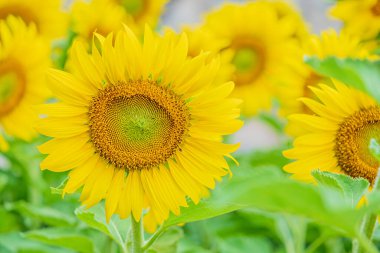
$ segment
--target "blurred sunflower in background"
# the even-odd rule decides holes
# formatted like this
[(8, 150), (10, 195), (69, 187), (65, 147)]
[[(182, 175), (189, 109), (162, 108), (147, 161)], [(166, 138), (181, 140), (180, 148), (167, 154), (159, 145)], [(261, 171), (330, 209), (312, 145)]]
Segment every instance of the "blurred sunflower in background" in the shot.
[(274, 84), (279, 81), (277, 78), (280, 71), (285, 71), (292, 69), (292, 57), (296, 54), (298, 41), (295, 37), (297, 30), (292, 24), (295, 19), (287, 19), (283, 16), (278, 15), (278, 6), (271, 2), (261, 1), (238, 5), (236, 4), (225, 4), (221, 9), (211, 12), (206, 16), (203, 28), (208, 32), (216, 36), (216, 38), (223, 40), (227, 40), (228, 45), (219, 51), (226, 54), (228, 51), (231, 56), (229, 61), (235, 69), (230, 77), (237, 85), (233, 95), (243, 99), (242, 113), (248, 116), (256, 114), (258, 111), (270, 109), (272, 105), (272, 100), (274, 93)]
[(135, 221), (140, 221), (143, 208), (149, 212), (146, 216), (146, 229), (151, 232), (168, 217), (169, 213), (179, 214), (180, 206), (187, 206), (186, 195), (196, 204), (211, 189), (215, 187), (215, 180), (219, 180), (230, 171), (224, 157), (237, 150), (238, 144), (222, 144), (222, 136), (234, 133), (243, 125), (238, 119), (240, 111), (237, 107), (241, 100), (227, 98), (235, 86), (231, 82), (220, 85), (214, 84), (218, 66), (217, 62), (208, 60), (208, 54), (201, 54), (193, 58), (188, 58), (187, 38), (184, 34), (178, 39), (170, 34), (160, 37), (147, 28), (145, 32), (143, 46), (127, 27), (115, 36), (111, 34), (104, 38), (98, 34), (100, 51), (93, 45), (91, 54), (87, 53), (86, 46), (79, 41), (75, 42), (71, 50), (73, 63), (77, 70), (72, 74), (56, 70), (50, 70), (50, 87), (60, 102), (42, 106), (41, 113), (48, 116), (40, 121), (38, 129), (41, 133), (54, 138), (39, 147), (41, 152), (48, 155), (41, 164), (41, 168), (57, 172), (72, 170), (62, 193), (73, 193), (82, 186), (81, 202), (88, 208), (105, 199), (107, 220), (115, 213), (126, 219), (132, 212)]
[[(327, 29), (329, 30), (322, 31), (320, 35), (310, 35), (308, 39), (304, 41), (302, 55), (299, 56), (300, 61), (295, 72), (291, 73), (289, 79), (293, 78), (293, 82), (284, 83), (280, 86), (278, 86), (278, 97), (281, 105), (279, 111), (280, 115), (287, 116), (296, 113), (313, 113), (308, 107), (298, 100), (298, 98), (303, 97), (315, 98), (314, 94), (309, 87), (318, 85), (321, 81), (331, 85), (331, 81), (329, 77), (325, 77), (316, 72), (306, 64), (301, 61), (303, 56), (312, 57), (316, 57), (320, 59), (325, 59), (329, 57), (361, 59), (370, 59), (375, 60), (379, 58), (372, 52), (377, 48), (375, 43), (362, 42), (360, 38), (343, 32), (338, 33), (332, 29)], [(293, 136), (299, 135), (301, 130), (297, 125), (293, 125), (290, 121), (286, 127), (287, 133)]]
[(21, 18), (26, 24), (34, 23), (36, 27), (37, 32), (42, 35), (50, 39), (59, 38), (65, 36), (67, 31), (68, 23), (68, 19), (67, 15), (62, 11), (61, 0), (50, 0), (46, 1), (34, 0), (0, 0), (0, 19), (5, 19), (9, 15), (17, 16)]
[(372, 155), (369, 149), (369, 144), (372, 138), (380, 141), (380, 108), (376, 102), (369, 96), (357, 90), (348, 87), (341, 83), (334, 81), (334, 88), (324, 84), (319, 85), (319, 88), (315, 87), (310, 88), (316, 97), (316, 99), (302, 98), (302, 102), (316, 115), (304, 114), (295, 114), (290, 116), (290, 120), (296, 125), (304, 130), (304, 133), (295, 139), (293, 144), (294, 148), (284, 151), (285, 157), (296, 160), (284, 167), (284, 170), (293, 174), (294, 178), (306, 181), (313, 181), (312, 170), (320, 169), (322, 171), (328, 171), (336, 173), (343, 173), (353, 177), (363, 177), (373, 183), (380, 165), (379, 161)]
[(92, 40), (94, 31), (95, 32), (104, 36), (112, 32), (120, 30), (124, 24), (135, 30), (137, 29), (132, 18), (127, 13), (123, 7), (110, 0), (94, 0), (90, 2), (82, 0), (76, 0), (71, 7), (71, 15), (72, 29), (75, 34), (84, 40), (88, 42)]
[(380, 0), (343, 0), (341, 1), (337, 1), (336, 5), (330, 10), (331, 15), (336, 18), (340, 19), (344, 23), (343, 30), (346, 32), (353, 35), (358, 36), (363, 39), (375, 39), (379, 35), (380, 31)]
[(170, 0), (111, 0), (125, 8), (128, 14), (132, 16), (133, 20), (135, 21), (137, 25), (143, 28), (147, 23), (151, 27), (157, 27), (160, 17), (164, 11), (165, 6)]
[(0, 150), (6, 150), (8, 146), (4, 138), (4, 134), (10, 136), (28, 141), (37, 135), (33, 127), (33, 123), (37, 120), (38, 116), (30, 107), (43, 102), (49, 97), (45, 84), (45, 72), (50, 65), (49, 54), (49, 45), (41, 38), (37, 34), (37, 29), (35, 24), (26, 25), (20, 17), (10, 16), (4, 20), (0, 20)]

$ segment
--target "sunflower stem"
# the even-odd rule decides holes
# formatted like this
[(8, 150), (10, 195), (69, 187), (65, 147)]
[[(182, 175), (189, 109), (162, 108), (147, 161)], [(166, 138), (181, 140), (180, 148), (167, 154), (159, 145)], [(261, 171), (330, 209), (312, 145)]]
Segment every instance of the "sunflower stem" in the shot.
[(161, 235), (166, 229), (163, 225), (146, 241), (146, 243), (142, 246), (144, 247), (142, 247), (144, 251), (149, 249), (149, 248)]
[(131, 226), (132, 246), (131, 248), (132, 252), (130, 253), (142, 253), (144, 252), (144, 248), (143, 250), (142, 246), (144, 240), (142, 223), (142, 219), (141, 217), (140, 221), (136, 221), (134, 217), (131, 217)]
[[(366, 245), (364, 244), (363, 246), (363, 242), (369, 244), (371, 244), (372, 239), (377, 223), (377, 215), (372, 213), (368, 213), (363, 219), (359, 233), (365, 238), (358, 238), (353, 240), (353, 244), (352, 251), (354, 253), (359, 253), (364, 252), (363, 249)], [(378, 169), (377, 175), (374, 182), (373, 187), (373, 191), (377, 191), (380, 190), (380, 169)], [(368, 249), (364, 249), (366, 250), (365, 252), (368, 252)]]

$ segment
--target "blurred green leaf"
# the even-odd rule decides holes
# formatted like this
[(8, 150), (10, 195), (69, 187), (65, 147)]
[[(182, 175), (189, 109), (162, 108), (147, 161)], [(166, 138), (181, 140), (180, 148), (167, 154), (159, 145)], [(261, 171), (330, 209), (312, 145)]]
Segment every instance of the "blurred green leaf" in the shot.
[(233, 236), (228, 238), (224, 238), (220, 240), (219, 244), (220, 248), (220, 253), (234, 253), (249, 252), (272, 253), (273, 251), (273, 247), (268, 239), (263, 237), (253, 237), (241, 235), (239, 236)]
[(278, 171), (271, 169), (260, 169), (246, 175), (246, 177), (233, 180), (223, 187), (225, 195), (218, 200), (224, 204), (247, 206), (267, 211), (292, 214), (311, 219), (322, 224), (342, 230), (345, 234), (353, 236), (356, 234), (358, 225), (364, 214), (364, 210), (357, 210), (350, 205), (342, 198), (340, 193), (331, 188), (322, 187), (318, 187), (314, 185), (298, 182), (278, 173)]
[(365, 179), (361, 178), (353, 178), (349, 176), (342, 174), (338, 174), (325, 171), (315, 170), (312, 173), (313, 177), (317, 180), (319, 184), (339, 190), (342, 194), (345, 200), (346, 200), (350, 203), (352, 207), (355, 207), (359, 201), (364, 195), (367, 191), (369, 186), (369, 182)]
[(374, 97), (380, 103), (380, 61), (376, 61), (353, 59), (340, 59), (332, 57), (324, 59), (313, 58), (309, 58), (305, 61), (316, 71), (320, 74), (337, 79), (341, 81), (358, 89), (368, 93)]
[(8, 234), (0, 234), (0, 252), (3, 253), (75, 253), (74, 251), (67, 249), (60, 248), (54, 247), (35, 241), (29, 239), (24, 237), (19, 233), (10, 233)]
[(182, 228), (178, 227), (171, 227), (164, 232), (152, 245), (147, 252), (150, 253), (168, 253), (177, 252), (177, 245), (180, 239), (184, 236)]
[(48, 228), (46, 229), (36, 230), (25, 233), (26, 237), (30, 239), (36, 240), (50, 245), (63, 247), (74, 250), (81, 253), (92, 253), (96, 252), (93, 244), (91, 240), (79, 232), (77, 232), (72, 228)]
[(41, 222), (48, 225), (55, 226), (68, 226), (73, 225), (77, 222), (74, 217), (55, 209), (49, 207), (32, 205), (32, 204), (22, 201), (18, 202), (9, 204), (10, 209), (14, 210), (20, 213), (24, 217), (28, 217)]
[(99, 204), (91, 208), (87, 209), (83, 206), (76, 209), (75, 212), (76, 216), (90, 227), (95, 229), (107, 235), (111, 238), (126, 251), (126, 246), (124, 240), (126, 237), (129, 230), (130, 224), (130, 219), (126, 219), (122, 220), (114, 215), (111, 219), (109, 223), (106, 222), (105, 215), (105, 210), (103, 204)]
[(377, 141), (376, 139), (372, 138), (371, 138), (369, 146), (369, 149), (372, 155), (379, 161), (380, 161), (380, 145)]

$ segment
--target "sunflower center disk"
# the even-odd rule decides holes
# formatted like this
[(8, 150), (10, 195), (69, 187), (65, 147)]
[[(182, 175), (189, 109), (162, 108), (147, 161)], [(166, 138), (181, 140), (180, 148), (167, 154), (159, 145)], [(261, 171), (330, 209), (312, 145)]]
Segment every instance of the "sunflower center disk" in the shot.
[(380, 0), (378, 0), (376, 4), (371, 8), (372, 13), (376, 16), (380, 16)]
[(25, 78), (21, 69), (17, 64), (8, 61), (0, 65), (0, 117), (5, 115), (9, 113), (18, 105), (24, 94), (25, 90), (26, 82)]
[(38, 20), (34, 14), (27, 8), (26, 8), (23, 6), (14, 5), (10, 4), (11, 5), (6, 5), (0, 8), (0, 19), (5, 19), (10, 13), (15, 16), (21, 17), (24, 22), (28, 24), (33, 23), (38, 27), (39, 25)]
[(94, 97), (89, 111), (90, 121), (90, 131), (91, 139), (97, 151), (104, 158), (117, 167), (128, 169), (140, 169), (153, 167), (162, 164), (176, 152), (180, 145), (188, 127), (190, 116), (185, 103), (176, 95), (171, 91), (158, 85), (154, 82), (140, 81), (135, 81), (128, 83), (123, 83), (111, 86), (99, 92), (98, 96)]
[(353, 177), (362, 177), (368, 179), (372, 184), (376, 176), (380, 163), (374, 158), (369, 149), (370, 140), (373, 138), (380, 142), (380, 107), (373, 107), (371, 108), (362, 110), (347, 118), (341, 125), (337, 134), (336, 143), (335, 154), (338, 160), (338, 163), (344, 172)]
[(239, 85), (248, 84), (254, 81), (259, 77), (263, 70), (265, 61), (264, 50), (256, 40), (250, 39), (244, 38), (246, 39), (239, 39), (232, 43), (231, 47), (235, 49), (235, 54), (232, 61), (236, 69), (235, 76), (235, 82)]

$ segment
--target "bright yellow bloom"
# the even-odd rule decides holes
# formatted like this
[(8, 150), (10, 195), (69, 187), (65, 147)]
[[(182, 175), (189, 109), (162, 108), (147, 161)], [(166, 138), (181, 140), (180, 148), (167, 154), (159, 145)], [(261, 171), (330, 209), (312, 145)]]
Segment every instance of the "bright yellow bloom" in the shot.
[[(376, 59), (376, 55), (370, 54), (375, 47), (370, 43), (362, 43), (358, 37), (352, 36), (342, 32), (338, 34), (334, 29), (329, 29), (322, 32), (320, 36), (315, 35), (311, 35), (309, 39), (304, 46), (304, 55), (316, 57), (323, 59), (330, 57), (364, 59)], [(281, 105), (280, 113), (285, 116), (295, 113), (310, 113), (311, 111), (302, 103), (297, 98), (304, 97), (314, 98), (313, 92), (310, 92), (309, 86), (316, 86), (320, 81), (329, 82), (328, 78), (322, 76), (318, 74), (305, 64), (301, 63), (302, 56), (299, 56), (300, 62), (297, 72), (293, 76), (293, 81), (284, 84), (278, 88), (279, 97)], [(287, 127), (287, 132), (292, 135), (297, 135), (299, 128), (290, 123)]]
[(45, 1), (37, 0), (0, 0), (0, 19), (5, 19), (9, 15), (18, 16), (22, 18), (24, 22), (28, 24), (33, 23), (35, 24), (38, 32), (48, 38), (53, 38), (62, 37), (66, 35), (68, 23), (68, 19), (66, 14), (62, 12), (61, 7), (61, 0), (49, 0)]
[(206, 18), (204, 28), (214, 35), (219, 39), (226, 40), (228, 44), (223, 50), (225, 54), (229, 51), (231, 56), (230, 63), (234, 65), (235, 69), (230, 79), (234, 80), (236, 84), (234, 95), (244, 100), (243, 109), (243, 114), (248, 115), (252, 115), (263, 109), (268, 109), (271, 107), (274, 90), (274, 85), (278, 82), (280, 77), (279, 73), (288, 71), (291, 67), (291, 63), (295, 53), (297, 42), (294, 36), (294, 28), (278, 16), (277, 10), (271, 3), (259, 1), (240, 5), (238, 4), (226, 4), (220, 9), (209, 14)]
[(6, 150), (8, 146), (2, 135), (5, 133), (8, 135), (28, 141), (32, 139), (36, 134), (33, 125), (38, 116), (30, 107), (35, 104), (41, 104), (48, 96), (45, 84), (45, 72), (49, 66), (49, 45), (43, 40), (37, 36), (36, 26), (32, 24), (28, 26), (18, 17), (9, 16), (6, 20), (0, 20), (0, 150)]
[(111, 34), (104, 38), (99, 35), (100, 50), (93, 46), (91, 54), (87, 53), (86, 46), (79, 41), (75, 42), (72, 48), (73, 74), (51, 69), (49, 76), (52, 90), (58, 99), (58, 103), (43, 105), (41, 112), (49, 117), (41, 120), (38, 128), (40, 132), (54, 138), (38, 148), (42, 153), (49, 154), (41, 164), (41, 168), (57, 172), (71, 170), (68, 181), (64, 189), (64, 193), (73, 193), (82, 186), (81, 202), (88, 208), (105, 198), (107, 220), (116, 212), (124, 219), (132, 213), (136, 220), (140, 220), (143, 208), (147, 210), (146, 223), (148, 231), (153, 231), (156, 223), (161, 224), (171, 212), (178, 215), (180, 206), (187, 206), (186, 195), (196, 203), (211, 189), (215, 187), (215, 180), (219, 180), (230, 171), (224, 158), (237, 149), (239, 145), (225, 144), (221, 142), (222, 136), (233, 133), (241, 127), (242, 122), (238, 120), (239, 114), (239, 100), (227, 98), (234, 86), (232, 82), (219, 85), (213, 83), (217, 72), (218, 64), (214, 61), (210, 61), (207, 54), (201, 54), (193, 59), (188, 58), (187, 38), (183, 34), (180, 39), (170, 33), (160, 37), (146, 28), (143, 46), (127, 27), (115, 36)]
[(335, 88), (322, 84), (321, 83), (320, 88), (310, 87), (317, 99), (303, 98), (302, 101), (316, 115), (302, 114), (295, 114), (290, 116), (290, 120), (305, 132), (304, 134), (296, 138), (293, 144), (295, 147), (283, 153), (288, 158), (296, 160), (283, 168), (288, 172), (294, 174), (294, 177), (301, 180), (312, 181), (311, 171), (316, 169), (338, 173), (343, 173), (355, 177), (362, 177), (367, 179), (372, 183), (376, 175), (380, 164), (371, 154), (369, 150), (370, 139), (373, 138), (380, 140), (380, 108), (372, 98), (361, 92), (334, 81)]
[(134, 20), (140, 27), (144, 27), (146, 23), (153, 27), (157, 26), (160, 17), (164, 10), (165, 5), (167, 4), (168, 0), (112, 0), (115, 2), (122, 5), (126, 10), (128, 14), (132, 16)]
[(336, 5), (331, 9), (331, 15), (341, 20), (344, 24), (344, 30), (348, 33), (353, 35), (358, 36), (363, 39), (372, 39), (379, 35), (380, 31), (380, 0), (340, 0), (342, 1), (337, 1)]
[(93, 0), (90, 2), (82, 0), (77, 0), (73, 5), (71, 10), (73, 30), (75, 33), (88, 42), (92, 40), (94, 31), (100, 34), (105, 36), (111, 32), (117, 31), (121, 29), (123, 24), (125, 24), (135, 30), (135, 26), (132, 17), (128, 15), (123, 7), (115, 3), (110, 0)]

